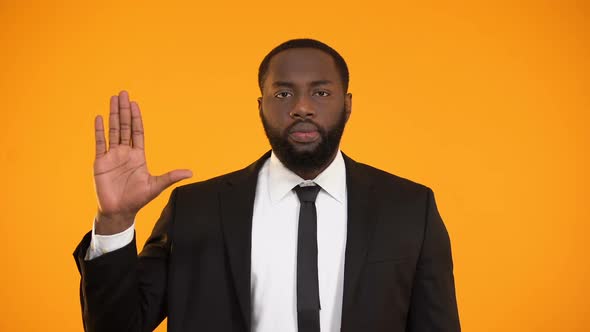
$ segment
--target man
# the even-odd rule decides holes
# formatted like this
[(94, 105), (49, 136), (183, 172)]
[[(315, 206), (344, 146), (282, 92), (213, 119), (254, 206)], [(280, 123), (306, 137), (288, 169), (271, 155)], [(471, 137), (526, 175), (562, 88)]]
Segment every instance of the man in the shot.
[(323, 331), (460, 331), (454, 287), (453, 268), (448, 234), (437, 211), (432, 191), (426, 187), (356, 162), (339, 151), (339, 142), (352, 108), (352, 95), (347, 92), (349, 75), (346, 63), (336, 51), (319, 41), (300, 39), (285, 42), (271, 51), (260, 64), (259, 81), (262, 96), (258, 99), (259, 113), (272, 150), (247, 168), (209, 180), (176, 188), (141, 253), (137, 256), (134, 235), (134, 218), (139, 210), (168, 186), (191, 175), (189, 170), (176, 170), (161, 176), (150, 176), (145, 162), (141, 116), (137, 103), (129, 101), (126, 91), (111, 98), (108, 151), (101, 116), (95, 120), (96, 141), (95, 180), (99, 208), (92, 232), (86, 235), (74, 253), (81, 275), (81, 300), (85, 330), (91, 331), (151, 331), (167, 316), (169, 331)]

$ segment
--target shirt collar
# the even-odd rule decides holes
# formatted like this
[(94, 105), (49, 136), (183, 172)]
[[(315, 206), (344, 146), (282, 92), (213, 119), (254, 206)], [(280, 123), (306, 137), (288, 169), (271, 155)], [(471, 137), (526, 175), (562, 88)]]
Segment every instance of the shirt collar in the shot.
[[(274, 204), (278, 202), (296, 186), (306, 181), (285, 167), (272, 151), (270, 159), (268, 178), (268, 191), (270, 195), (271, 202)], [(329, 166), (312, 181), (319, 185), (327, 193), (340, 203), (345, 202), (346, 188), (346, 175), (344, 159), (339, 149), (335, 158)]]

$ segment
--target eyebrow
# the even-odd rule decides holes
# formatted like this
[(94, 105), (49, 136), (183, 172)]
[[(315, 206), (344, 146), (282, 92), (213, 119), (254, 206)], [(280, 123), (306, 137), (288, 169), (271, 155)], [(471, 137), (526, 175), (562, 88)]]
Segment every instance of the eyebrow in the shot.
[[(272, 83), (273, 88), (274, 87), (294, 87), (295, 85), (294, 83), (286, 81), (276, 81)], [(313, 87), (321, 85), (325, 85), (332, 84), (333, 82), (329, 80), (317, 80), (312, 82), (309, 84)]]

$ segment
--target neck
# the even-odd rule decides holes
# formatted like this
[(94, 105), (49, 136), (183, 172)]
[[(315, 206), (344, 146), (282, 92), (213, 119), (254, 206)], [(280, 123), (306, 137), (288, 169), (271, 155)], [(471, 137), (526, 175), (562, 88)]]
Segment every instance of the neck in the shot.
[(284, 166), (286, 167), (293, 172), (303, 179), (306, 180), (312, 180), (314, 179), (326, 169), (333, 161), (336, 157), (337, 153), (339, 153), (339, 150), (337, 149), (325, 164), (318, 168), (310, 169), (294, 169), (286, 165)]

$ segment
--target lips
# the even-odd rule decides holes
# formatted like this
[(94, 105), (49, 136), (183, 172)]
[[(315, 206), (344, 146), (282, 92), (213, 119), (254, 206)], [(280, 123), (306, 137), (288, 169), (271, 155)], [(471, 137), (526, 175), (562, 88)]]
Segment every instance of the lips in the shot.
[(289, 137), (294, 141), (300, 143), (311, 143), (317, 140), (320, 136), (317, 126), (312, 123), (306, 122), (300, 122), (293, 125), (289, 131)]

